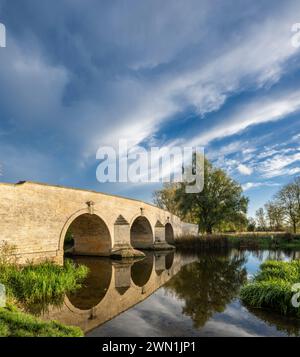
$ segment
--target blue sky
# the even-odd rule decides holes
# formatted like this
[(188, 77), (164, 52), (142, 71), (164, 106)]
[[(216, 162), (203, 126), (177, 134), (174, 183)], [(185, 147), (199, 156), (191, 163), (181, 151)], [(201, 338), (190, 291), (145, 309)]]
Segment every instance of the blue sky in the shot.
[(86, 188), (138, 198), (149, 201), (158, 184), (102, 184), (96, 181), (96, 152), (99, 146), (116, 144), (121, 137), (137, 144), (167, 146), (176, 144), (205, 146), (206, 156), (241, 183), (250, 199), (249, 215), (253, 215), (256, 208), (262, 205), (284, 184), (300, 174), (300, 86), (300, 49), (291, 46), (292, 24), (300, 22), (300, 1), (253, 1), (189, 0), (183, 1), (159, 0), (127, 1), (65, 0), (57, 1), (23, 0), (22, 5), (16, 0), (0, 0), (0, 22), (5, 24), (7, 33), (7, 48), (0, 48), (0, 145), (1, 181), (32, 180)]

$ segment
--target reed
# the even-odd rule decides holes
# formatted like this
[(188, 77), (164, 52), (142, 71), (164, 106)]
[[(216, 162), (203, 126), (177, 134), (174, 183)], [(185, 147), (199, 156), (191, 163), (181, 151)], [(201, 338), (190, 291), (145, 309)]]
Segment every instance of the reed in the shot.
[(219, 235), (207, 235), (202, 237), (198, 236), (185, 236), (177, 237), (175, 240), (175, 246), (180, 250), (188, 250), (186, 251), (193, 250), (202, 250), (223, 249), (228, 247), (229, 246), (229, 242), (227, 238), (223, 236)]
[(248, 232), (242, 232), (240, 233), (231, 233), (191, 236), (183, 236), (175, 238), (175, 246), (181, 250), (192, 250), (196, 249), (203, 250), (207, 249), (226, 248), (249, 249), (253, 250), (258, 249), (287, 249), (300, 250), (300, 234), (296, 235), (282, 232), (256, 232), (252, 233)]

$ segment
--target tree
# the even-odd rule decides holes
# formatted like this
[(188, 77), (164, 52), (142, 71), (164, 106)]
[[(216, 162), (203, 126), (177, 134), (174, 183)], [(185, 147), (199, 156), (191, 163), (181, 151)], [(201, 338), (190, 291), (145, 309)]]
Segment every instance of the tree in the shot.
[(266, 214), (270, 229), (273, 230), (279, 231), (283, 229), (284, 223), (284, 209), (275, 201), (270, 201), (265, 204), (265, 208)]
[(263, 208), (259, 208), (256, 212), (256, 218), (257, 226), (258, 230), (263, 231), (264, 231), (268, 228), (267, 227), (265, 216), (265, 213)]
[(276, 198), (278, 203), (283, 210), (285, 216), (288, 222), (292, 227), (294, 233), (298, 232), (297, 231), (297, 225), (299, 221), (300, 217), (300, 182), (299, 178), (292, 183), (286, 185), (277, 193)]
[(294, 180), (293, 184), (294, 188), (294, 192), (295, 198), (297, 209), (298, 223), (300, 220), (300, 177), (298, 177)]
[(179, 187), (179, 185), (175, 183), (165, 183), (162, 188), (163, 189), (154, 191), (153, 196), (153, 201), (155, 205), (170, 212), (171, 213), (176, 215), (182, 218), (182, 212), (180, 211), (178, 203), (175, 200), (176, 191)]
[(186, 183), (181, 183), (176, 190), (175, 199), (181, 212), (184, 216), (190, 214), (195, 222), (197, 223), (200, 231), (210, 234), (212, 233), (214, 228), (221, 225), (223, 223), (234, 223), (241, 222), (241, 218), (244, 217), (247, 211), (248, 202), (248, 198), (244, 197), (241, 186), (227, 175), (224, 171), (218, 168), (214, 168), (210, 162), (205, 159), (204, 162), (204, 186), (202, 191), (198, 193), (186, 193)]
[(248, 232), (254, 232), (256, 228), (256, 223), (255, 218), (254, 220), (251, 216), (248, 220), (248, 224), (247, 229)]

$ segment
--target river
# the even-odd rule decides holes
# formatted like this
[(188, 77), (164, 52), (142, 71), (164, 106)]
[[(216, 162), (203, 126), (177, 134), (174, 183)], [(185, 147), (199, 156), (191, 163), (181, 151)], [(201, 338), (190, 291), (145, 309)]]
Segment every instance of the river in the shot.
[(76, 292), (65, 297), (63, 303), (58, 306), (51, 306), (43, 312), (42, 318), (56, 320), (81, 327), (87, 336), (203, 336), (300, 336), (300, 320), (281, 316), (273, 312), (259, 309), (249, 309), (241, 303), (238, 297), (241, 285), (258, 270), (261, 263), (267, 259), (289, 260), (300, 258), (298, 252), (268, 251), (239, 251), (235, 249), (216, 253), (183, 254), (179, 253), (147, 253), (145, 259), (134, 262), (115, 261), (103, 258), (78, 257), (73, 260), (89, 267), (90, 273), (82, 288)]

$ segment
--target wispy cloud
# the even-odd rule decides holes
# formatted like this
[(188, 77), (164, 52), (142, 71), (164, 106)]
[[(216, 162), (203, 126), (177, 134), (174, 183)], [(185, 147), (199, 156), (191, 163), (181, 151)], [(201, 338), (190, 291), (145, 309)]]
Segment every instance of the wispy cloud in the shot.
[[(0, 130), (1, 134), (0, 161), (4, 164), (4, 179), (17, 180), (26, 177), (57, 181), (63, 176), (66, 184), (74, 184), (77, 179), (88, 187), (95, 184), (96, 150), (102, 145), (116, 146), (119, 139), (125, 138), (132, 144), (152, 145), (154, 141), (169, 146), (173, 144), (204, 145), (210, 158), (219, 165), (226, 167), (233, 176), (251, 182), (267, 180), (278, 175), (292, 175), (298, 172), (298, 157), (294, 147), (279, 148), (261, 142), (273, 139), (272, 126), (300, 111), (300, 94), (297, 79), (292, 75), (299, 64), (298, 51), (290, 43), (290, 28), (300, 10), (299, 1), (288, 0), (283, 3), (265, 0), (258, 3), (248, 0), (242, 2), (210, 0), (164, 1), (155, 0), (131, 1), (131, 7), (122, 2), (102, 2), (91, 0), (89, 6), (82, 0), (75, 1), (63, 0), (52, 4), (39, 1), (23, 0), (24, 14), (14, 2), (0, 0), (1, 17), (7, 26), (8, 45), (0, 55)], [(247, 136), (251, 128), (270, 123), (268, 130), (251, 137)], [(299, 142), (299, 134), (293, 131), (294, 146)]]
[[(285, 154), (279, 153), (270, 158), (266, 159), (259, 165), (258, 170), (262, 175), (262, 176), (266, 178), (270, 178), (279, 176), (284, 175), (293, 175), (300, 172), (300, 151), (293, 154)], [(291, 167), (292, 164), (298, 164), (298, 167)]]
[(285, 118), (289, 115), (299, 111), (300, 109), (300, 92), (291, 91), (291, 92), (285, 92), (278, 94), (271, 98), (267, 97), (257, 99), (236, 109), (233, 113), (228, 115), (226, 119), (218, 123), (198, 136), (193, 139), (192, 141), (194, 145), (206, 145), (215, 139), (219, 139), (233, 135), (238, 133), (253, 125), (256, 125), (279, 120)]
[(248, 182), (242, 185), (243, 190), (246, 191), (247, 191), (254, 188), (263, 187), (273, 187), (280, 186), (280, 184), (278, 183), (273, 182), (269, 182), (265, 181), (266, 182)]

